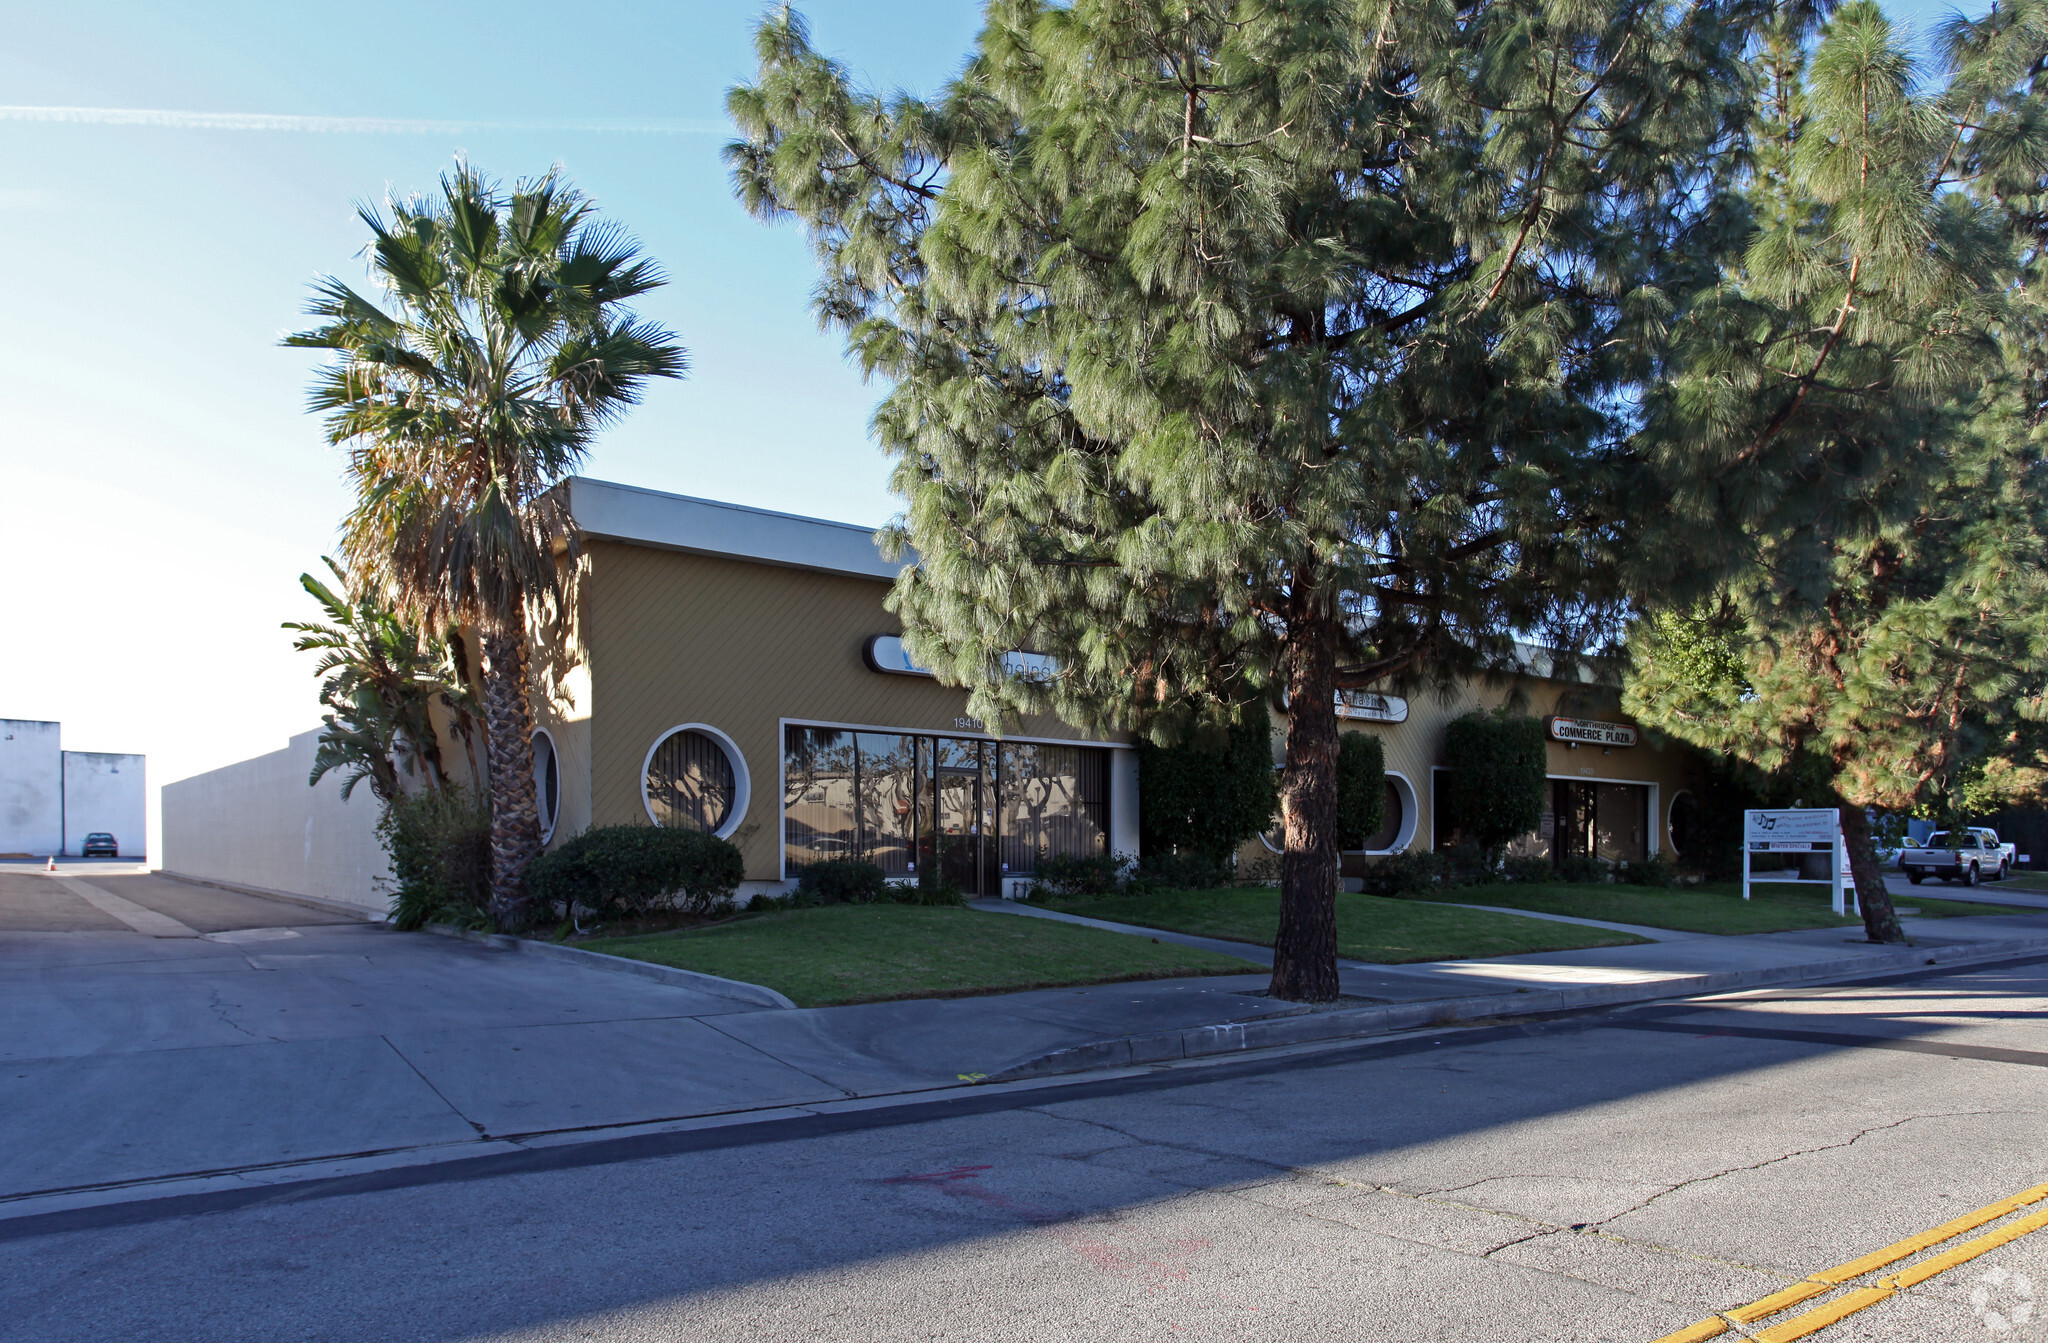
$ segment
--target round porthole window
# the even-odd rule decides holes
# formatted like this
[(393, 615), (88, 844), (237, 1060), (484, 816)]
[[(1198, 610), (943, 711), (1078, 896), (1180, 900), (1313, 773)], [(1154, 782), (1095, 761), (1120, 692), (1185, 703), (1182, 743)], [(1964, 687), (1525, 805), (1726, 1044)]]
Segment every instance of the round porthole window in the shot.
[(550, 840), (557, 824), (560, 802), (560, 767), (558, 755), (551, 736), (545, 728), (534, 732), (531, 744), (537, 809), (543, 844)]
[(746, 811), (748, 787), (746, 770), (740, 752), (722, 732), (703, 724), (685, 724), (660, 736), (648, 753), (643, 772), (643, 800), (650, 819), (659, 826), (728, 836)]
[(1694, 858), (1693, 850), (1697, 847), (1700, 826), (1699, 805), (1691, 791), (1681, 790), (1674, 795), (1670, 803), (1668, 823), (1672, 847), (1677, 856)]

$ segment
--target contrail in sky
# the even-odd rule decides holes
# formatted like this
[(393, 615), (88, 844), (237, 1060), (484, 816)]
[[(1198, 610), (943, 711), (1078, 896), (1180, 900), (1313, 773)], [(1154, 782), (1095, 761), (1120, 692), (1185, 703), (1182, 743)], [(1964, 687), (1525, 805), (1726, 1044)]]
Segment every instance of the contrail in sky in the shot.
[(441, 135), (512, 131), (537, 131), (668, 135), (724, 133), (731, 128), (718, 120), (642, 119), (488, 120), (456, 121), (204, 112), (117, 108), (0, 105), (0, 121), (132, 126), (187, 130), (261, 131), (331, 134)]

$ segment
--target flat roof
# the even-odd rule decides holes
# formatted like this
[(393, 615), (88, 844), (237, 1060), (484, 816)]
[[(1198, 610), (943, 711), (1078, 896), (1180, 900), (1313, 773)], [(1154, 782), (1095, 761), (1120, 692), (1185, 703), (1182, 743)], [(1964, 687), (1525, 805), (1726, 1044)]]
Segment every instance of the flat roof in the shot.
[(574, 476), (564, 482), (573, 523), (586, 537), (891, 582), (912, 559), (885, 560), (875, 540), (876, 529)]

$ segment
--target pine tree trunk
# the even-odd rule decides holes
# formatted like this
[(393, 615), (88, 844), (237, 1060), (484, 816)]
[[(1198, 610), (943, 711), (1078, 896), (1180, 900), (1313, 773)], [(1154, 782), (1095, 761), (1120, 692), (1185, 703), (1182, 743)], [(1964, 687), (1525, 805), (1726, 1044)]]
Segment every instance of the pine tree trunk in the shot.
[(531, 741), (533, 729), (527, 694), (527, 666), (523, 612), (504, 630), (482, 636), (487, 777), (491, 814), (490, 916), (501, 931), (525, 928), (533, 919), (532, 903), (524, 884), (525, 871), (541, 850)]
[(1298, 625), (1287, 654), (1288, 724), (1281, 791), (1285, 833), (1280, 912), (1269, 992), (1273, 997), (1298, 1002), (1331, 1002), (1340, 996), (1335, 927), (1335, 899), (1340, 877), (1337, 826), (1337, 763), (1339, 747), (1335, 709), (1335, 630), (1321, 621), (1305, 629)]
[(1880, 943), (1904, 943), (1906, 938), (1891, 901), (1881, 862), (1877, 854), (1865, 809), (1842, 802), (1837, 808), (1855, 882), (1856, 892), (1868, 940)]

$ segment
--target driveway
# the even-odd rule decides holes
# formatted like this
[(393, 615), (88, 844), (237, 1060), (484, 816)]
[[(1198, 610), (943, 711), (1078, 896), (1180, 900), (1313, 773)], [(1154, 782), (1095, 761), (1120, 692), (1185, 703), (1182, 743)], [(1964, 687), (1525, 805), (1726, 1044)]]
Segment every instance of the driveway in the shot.
[(0, 870), (0, 1132), (0, 1204), (59, 1191), (107, 1190), (153, 1180), (396, 1152), (432, 1155), (555, 1134), (782, 1108), (951, 1085), (1066, 1046), (1137, 1030), (1172, 1030), (1286, 1010), (1246, 992), (1264, 988), (1263, 974), (815, 1010), (771, 1010), (708, 992), (389, 927), (152, 875), (71, 875)]

